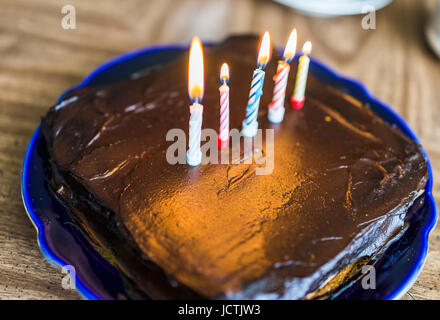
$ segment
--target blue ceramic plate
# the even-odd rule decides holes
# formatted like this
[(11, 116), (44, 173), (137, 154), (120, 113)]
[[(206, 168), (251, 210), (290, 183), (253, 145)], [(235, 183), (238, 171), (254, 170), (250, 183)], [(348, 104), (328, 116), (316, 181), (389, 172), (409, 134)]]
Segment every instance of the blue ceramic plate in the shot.
[[(47, 159), (41, 151), (44, 146), (39, 127), (30, 140), (24, 161), (22, 173), (22, 195), (25, 208), (38, 233), (38, 242), (42, 252), (47, 260), (59, 266), (73, 265), (76, 273), (76, 288), (83, 297), (89, 299), (118, 299), (130, 296), (126, 281), (119, 271), (96, 251), (87, 237), (73, 222), (64, 208), (51, 194), (47, 185)], [(409, 220), (409, 227), (400, 239), (389, 247), (385, 254), (376, 263), (376, 290), (363, 290), (359, 281), (353, 281), (333, 295), (330, 299), (395, 299), (401, 297), (412, 285), (421, 271), (427, 254), (429, 233), (436, 224), (438, 213), (432, 194), (432, 171), (429, 163), (429, 179), (426, 187), (424, 207)], [(58, 100), (59, 103), (66, 94), (72, 90), (88, 86), (101, 85), (125, 78), (154, 66), (166, 63), (187, 53), (187, 46), (168, 46), (150, 47), (122, 55), (103, 64), (90, 74), (77, 86), (64, 93)], [(309, 71), (324, 81), (362, 101), (368, 103), (373, 111), (388, 122), (398, 127), (402, 132), (415, 141), (420, 142), (402, 118), (388, 107), (370, 95), (363, 85), (356, 81), (340, 76), (321, 63), (313, 59)]]

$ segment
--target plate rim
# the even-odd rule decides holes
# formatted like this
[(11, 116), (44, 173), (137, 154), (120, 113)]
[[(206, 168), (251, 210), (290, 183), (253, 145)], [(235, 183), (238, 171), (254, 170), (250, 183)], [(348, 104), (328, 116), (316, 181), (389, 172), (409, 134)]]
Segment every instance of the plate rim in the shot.
[[(438, 208), (432, 194), (433, 184), (433, 176), (431, 164), (427, 152), (416, 135), (410, 128), (406, 121), (395, 111), (389, 106), (379, 100), (369, 92), (365, 85), (359, 81), (336, 72), (316, 58), (312, 57), (311, 62), (314, 66), (326, 72), (338, 81), (356, 88), (366, 100), (375, 104), (384, 110), (396, 120), (402, 128), (405, 134), (412, 140), (418, 143), (422, 148), (423, 155), (427, 161), (429, 177), (425, 189), (425, 193), (426, 201), (430, 203), (431, 207), (432, 218), (421, 232), (423, 232), (423, 246), (419, 252), (415, 266), (407, 276), (405, 281), (386, 297), (383, 299), (390, 300), (400, 299), (412, 286), (421, 272), (427, 257), (428, 248), (429, 244), (428, 239), (429, 234), (436, 226), (438, 219)], [(37, 232), (37, 242), (41, 252), (47, 261), (55, 266), (62, 267), (68, 264), (50, 250), (43, 236), (45, 231), (44, 226), (30, 203), (29, 194), (26, 188), (26, 179), (28, 172), (32, 150), (34, 145), (41, 134), (41, 125), (39, 125), (31, 137), (27, 147), (21, 173), (21, 194), (26, 213)], [(163, 50), (183, 50), (188, 49), (188, 45), (182, 44), (161, 44), (141, 48), (118, 55), (101, 64), (93, 70), (77, 85), (63, 92), (57, 100), (57, 104), (61, 102), (67, 94), (75, 90), (88, 86), (93, 80), (96, 77), (104, 71), (116, 65), (139, 56)], [(77, 277), (76, 282), (76, 289), (82, 297), (86, 299), (97, 300), (102, 299), (95, 294), (84, 284)], [(210, 45), (210, 42), (204, 42), (204, 45)]]

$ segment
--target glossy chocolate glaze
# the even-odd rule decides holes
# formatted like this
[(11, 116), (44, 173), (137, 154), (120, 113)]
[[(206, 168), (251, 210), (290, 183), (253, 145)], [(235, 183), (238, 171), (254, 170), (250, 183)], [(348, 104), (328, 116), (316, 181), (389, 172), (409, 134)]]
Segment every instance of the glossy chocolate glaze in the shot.
[[(172, 143), (165, 140), (168, 129), (180, 128), (188, 132), (189, 104), (187, 90), (187, 55), (170, 64), (153, 69), (140, 77), (100, 87), (85, 88), (70, 93), (65, 102), (51, 109), (42, 122), (52, 166), (52, 186), (63, 203), (81, 220), (83, 225), (107, 240), (124, 272), (139, 285), (139, 289), (154, 297), (186, 297), (261, 298), (302, 298), (315, 290), (329, 277), (362, 256), (374, 256), (404, 229), (406, 213), (425, 186), (427, 179), (427, 164), (419, 146), (374, 115), (366, 105), (323, 83), (309, 75), (306, 103), (302, 110), (293, 110), (286, 104), (286, 114), (282, 124), (274, 125), (267, 121), (267, 106), (270, 102), (276, 65), (279, 55), (275, 55), (266, 69), (266, 78), (259, 116), (260, 128), (273, 128), (275, 132), (274, 146), (275, 162), (273, 174), (255, 175), (256, 164), (215, 165), (209, 164), (197, 167), (167, 164), (165, 152)], [(203, 127), (218, 130), (219, 114), (218, 72), (222, 62), (228, 62), (231, 72), (231, 128), (240, 128), (244, 115), (258, 42), (257, 37), (232, 37), (220, 45), (205, 48), (205, 90)], [(292, 92), (296, 69), (293, 62), (287, 92)], [(133, 263), (135, 255), (146, 264)]]

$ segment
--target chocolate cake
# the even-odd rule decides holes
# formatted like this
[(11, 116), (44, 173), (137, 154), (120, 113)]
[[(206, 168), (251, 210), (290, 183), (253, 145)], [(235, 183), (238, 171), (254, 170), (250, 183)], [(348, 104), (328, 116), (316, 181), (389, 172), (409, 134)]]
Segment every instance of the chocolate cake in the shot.
[[(270, 102), (277, 62), (282, 57), (276, 52), (266, 70), (266, 80), (258, 118), (259, 128), (274, 129), (274, 171), (268, 175), (256, 175), (257, 163), (207, 164), (196, 167), (168, 163), (165, 154), (172, 142), (166, 140), (167, 131), (176, 127), (188, 132), (189, 104), (187, 89), (187, 51), (182, 50), (182, 55), (166, 64), (144, 71), (141, 75), (106, 85), (79, 89), (68, 94), (62, 103), (51, 108), (42, 122), (50, 169), (49, 186), (93, 242), (127, 279), (128, 298), (237, 298), (298, 299), (314, 297), (324, 285), (358, 262), (375, 258), (404, 232), (407, 215), (423, 203), (423, 192), (428, 176), (427, 163), (419, 146), (373, 113), (368, 106), (310, 74), (303, 110), (294, 110), (287, 106), (284, 121), (276, 125), (267, 121), (267, 106)], [(205, 87), (203, 128), (219, 129), (219, 66), (227, 61), (231, 69), (230, 93), (230, 127), (240, 129), (244, 117), (251, 77), (256, 62), (257, 36), (236, 36), (216, 45), (205, 47)], [(297, 65), (293, 62), (287, 92), (292, 92)]]

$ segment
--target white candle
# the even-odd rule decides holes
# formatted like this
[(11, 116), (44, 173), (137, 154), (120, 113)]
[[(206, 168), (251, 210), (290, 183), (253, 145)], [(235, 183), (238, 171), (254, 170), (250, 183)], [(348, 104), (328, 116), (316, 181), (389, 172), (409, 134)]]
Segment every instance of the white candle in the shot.
[(294, 92), (292, 96), (291, 101), (292, 108), (296, 109), (300, 109), (303, 107), (305, 100), (305, 92), (307, 80), (308, 72), (310, 61), (309, 55), (312, 49), (312, 45), (310, 41), (304, 43), (302, 51), (303, 55), (299, 59), (295, 85)]
[(203, 50), (199, 37), (194, 37), (191, 44), (189, 63), (188, 90), (190, 98), (194, 103), (190, 107), (189, 134), (189, 148), (186, 155), (187, 157), (187, 163), (192, 166), (197, 166), (201, 164), (202, 160), (202, 155), (200, 146), (201, 142), (201, 131), (203, 115), (203, 107), (200, 103), (202, 100), (204, 92), (204, 77), (203, 54)]
[(284, 104), (285, 100), (286, 89), (290, 70), (290, 62), (293, 58), (295, 54), (296, 49), (297, 35), (295, 28), (290, 35), (283, 54), (283, 59), (278, 62), (277, 72), (273, 79), (275, 84), (274, 85), (273, 96), (272, 101), (269, 105), (268, 112), (268, 120), (274, 123), (278, 123), (282, 122), (284, 116), (285, 110)]
[(263, 87), (265, 75), (264, 69), (269, 61), (270, 57), (270, 36), (268, 32), (265, 32), (261, 42), (258, 58), (258, 68), (254, 71), (249, 96), (248, 104), (246, 108), (246, 115), (245, 119), (242, 124), (242, 132), (244, 136), (249, 137), (253, 137), (257, 134), (258, 126), (258, 120), (257, 122), (260, 99), (263, 93)]
[(197, 166), (201, 163), (202, 159), (202, 155), (200, 146), (201, 142), (201, 132), (203, 113), (203, 105), (196, 102), (190, 106), (190, 114), (191, 114), (189, 122), (189, 148), (187, 152), (187, 163), (192, 166)]

